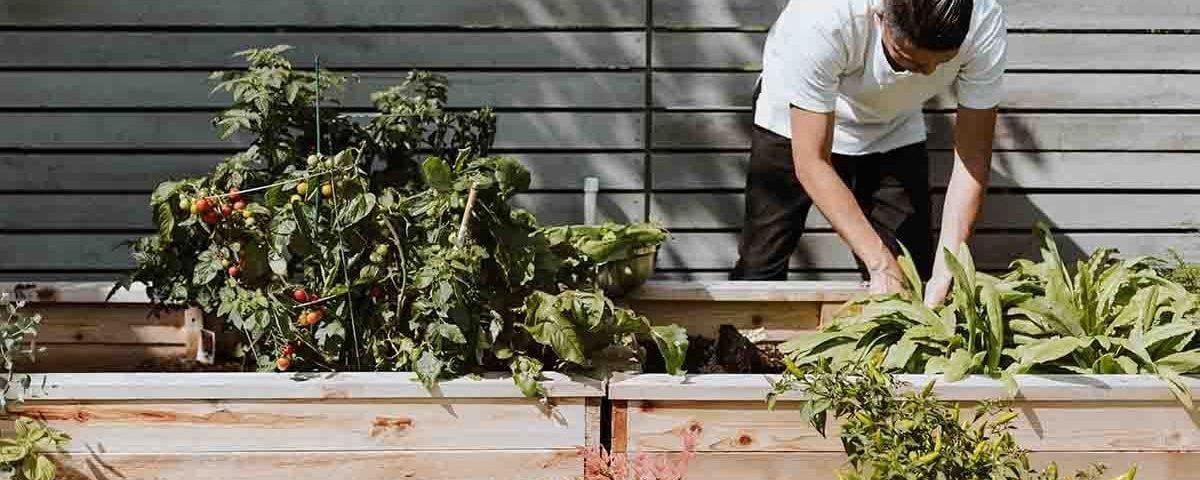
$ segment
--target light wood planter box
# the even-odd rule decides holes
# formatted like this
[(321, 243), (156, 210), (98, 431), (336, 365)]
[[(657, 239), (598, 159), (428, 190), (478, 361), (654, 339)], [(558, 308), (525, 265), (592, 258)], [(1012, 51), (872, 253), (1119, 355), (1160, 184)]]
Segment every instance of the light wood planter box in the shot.
[(844, 303), (866, 293), (860, 282), (813, 282), (809, 281), (765, 282), (732, 281), (710, 282), (688, 282), (650, 281), (621, 302), (660, 325), (676, 324), (686, 328), (690, 334), (716, 339), (720, 325), (733, 325), (743, 334), (760, 342), (776, 343), (785, 341), (802, 332), (816, 330)]
[[(16, 408), (13, 414), (38, 418), (73, 437), (66, 454), (56, 456), (64, 472), (59, 479), (191, 480), (201, 478), (237, 478), (311, 480), (475, 479), (569, 479), (583, 476), (583, 461), (577, 454), (577, 446), (599, 444), (602, 382), (553, 374), (545, 384), (552, 401), (545, 403), (523, 397), (510, 378), (462, 379), (446, 382), (432, 393), (407, 373), (328, 373), (304, 380), (292, 374), (250, 373), (86, 373), (34, 375), (35, 396)], [(11, 418), (4, 421), (3, 429), (11, 429)]]
[[(780, 399), (774, 411), (768, 411), (765, 401), (771, 375), (693, 375), (685, 379), (663, 375), (640, 375), (610, 382), (609, 391), (612, 402), (613, 450), (628, 452), (677, 452), (681, 449), (680, 433), (687, 429), (700, 432), (698, 450), (689, 470), (696, 473), (690, 478), (717, 479), (793, 479), (832, 480), (846, 459), (834, 425), (827, 429), (831, 437), (823, 439), (798, 412), (799, 393)], [(1104, 376), (1026, 376), (1018, 380), (1022, 391), (1013, 404), (1019, 415), (1014, 433), (1021, 446), (1032, 451), (1036, 463), (1058, 462), (1061, 471), (1083, 467), (1094, 462), (1106, 463), (1114, 477), (1132, 464), (1139, 465), (1138, 480), (1167, 480), (1200, 479), (1200, 428), (1162, 382), (1151, 376), (1108, 375)], [(952, 384), (937, 383), (935, 390), (942, 400), (968, 403), (1007, 396), (1001, 383), (985, 377), (974, 377)], [(919, 389), (935, 376), (901, 376), (902, 380)], [(1200, 381), (1189, 380), (1193, 395), (1200, 395)]]

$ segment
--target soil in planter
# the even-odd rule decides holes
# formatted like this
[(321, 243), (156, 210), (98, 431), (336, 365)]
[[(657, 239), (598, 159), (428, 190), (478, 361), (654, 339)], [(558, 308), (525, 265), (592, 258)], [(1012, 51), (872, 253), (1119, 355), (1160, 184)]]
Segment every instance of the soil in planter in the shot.
[[(755, 343), (743, 335), (733, 325), (721, 325), (717, 339), (689, 335), (689, 345), (684, 366), (689, 373), (753, 373), (776, 374), (784, 371), (783, 355), (779, 352), (778, 344), (766, 342)], [(647, 346), (647, 362), (643, 371), (649, 373), (664, 373), (666, 369), (655, 347), (652, 343)]]
[(158, 358), (146, 360), (138, 365), (134, 371), (140, 372), (163, 373), (219, 372), (240, 372), (244, 371), (240, 362), (232, 361), (218, 361), (212, 364), (206, 364), (180, 357)]

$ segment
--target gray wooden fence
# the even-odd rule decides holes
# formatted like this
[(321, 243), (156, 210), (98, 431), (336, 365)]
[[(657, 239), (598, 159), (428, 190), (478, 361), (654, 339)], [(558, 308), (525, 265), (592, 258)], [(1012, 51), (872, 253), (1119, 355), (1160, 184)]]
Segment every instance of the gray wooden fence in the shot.
[[(786, 0), (209, 0), (202, 2), (131, 0), (4, 0), (0, 5), (0, 277), (7, 280), (108, 278), (131, 263), (119, 242), (152, 232), (147, 193), (161, 180), (204, 173), (238, 145), (220, 141), (208, 121), (229, 99), (208, 93), (207, 71), (241, 66), (230, 54), (245, 47), (291, 44), (298, 64), (307, 65), (317, 53), (327, 67), (361, 76), (347, 91), (347, 104), (365, 107), (369, 93), (398, 81), (411, 68), (437, 69), (450, 75), (455, 106), (495, 106), (500, 112), (499, 148), (523, 160), (534, 172), (536, 191), (520, 199), (548, 222), (581, 221), (583, 177), (600, 177), (602, 216), (621, 221), (658, 219), (675, 232), (658, 265), (667, 276), (721, 277), (736, 259), (736, 231), (741, 222), (750, 97), (765, 33)], [(1193, 232), (1200, 220), (1200, 167), (1194, 154), (1200, 145), (1200, 3), (1171, 0), (1004, 0), (1011, 31), (1009, 93), (999, 127), (993, 189), (975, 244), (980, 265), (1001, 268), (1014, 256), (1034, 253), (1030, 228), (1038, 219), (1052, 224), (1070, 254), (1110, 245), (1130, 254), (1161, 254), (1171, 247), (1200, 260), (1200, 244)], [(853, 259), (818, 214), (793, 263), (797, 278), (844, 277), (853, 269)], [(953, 99), (939, 99), (929, 105), (935, 194), (945, 190)]]

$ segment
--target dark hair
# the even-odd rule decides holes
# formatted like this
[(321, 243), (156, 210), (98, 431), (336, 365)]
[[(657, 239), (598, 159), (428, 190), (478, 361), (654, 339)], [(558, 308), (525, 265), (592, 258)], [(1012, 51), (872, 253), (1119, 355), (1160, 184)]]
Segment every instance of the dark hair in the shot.
[(974, 4), (973, 0), (886, 0), (885, 16), (892, 31), (906, 38), (918, 47), (929, 50), (940, 51), (957, 50), (964, 41), (970, 26)]

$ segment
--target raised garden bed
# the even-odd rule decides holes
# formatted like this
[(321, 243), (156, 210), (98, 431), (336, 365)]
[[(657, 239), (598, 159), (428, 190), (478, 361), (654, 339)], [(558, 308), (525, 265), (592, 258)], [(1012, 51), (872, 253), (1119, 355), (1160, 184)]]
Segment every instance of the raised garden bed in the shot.
[(330, 479), (564, 479), (580, 477), (584, 467), (576, 447), (600, 444), (602, 381), (550, 373), (544, 383), (550, 402), (526, 398), (508, 376), (447, 381), (431, 392), (409, 373), (110, 373), (181, 364), (194, 357), (203, 320), (193, 312), (148, 318), (149, 308), (136, 292), (120, 294), (116, 303), (101, 303), (108, 290), (105, 285), (59, 283), (19, 289), (6, 284), (3, 291), (18, 292), (31, 301), (28, 308), (45, 316), (40, 340), (48, 350), (23, 371), (80, 372), (111, 371), (107, 373), (35, 373), (26, 401), (13, 409), (13, 414), (38, 418), (73, 438), (65, 454), (56, 456), (63, 479), (190, 479), (199, 478)]
[(34, 397), (15, 409), (14, 414), (38, 418), (73, 437), (66, 454), (56, 456), (64, 479), (178, 479), (217, 478), (393, 480), (399, 478), (445, 479), (486, 478), (521, 480), (575, 478), (584, 470), (576, 448), (599, 442), (601, 382), (552, 374), (545, 385), (552, 400), (546, 404), (524, 397), (509, 378), (463, 379), (443, 383), (432, 393), (406, 373), (343, 373), (318, 375), (307, 378), (292, 374), (254, 373), (103, 373), (36, 375)]
[[(660, 375), (638, 375), (611, 382), (613, 450), (620, 452), (679, 452), (681, 431), (690, 430), (700, 435), (695, 456), (688, 469), (707, 479), (834, 479), (845, 458), (835, 425), (828, 429), (829, 438), (821, 437), (797, 410), (798, 392), (780, 398), (775, 410), (769, 410), (764, 400), (770, 390), (771, 375), (693, 375), (683, 378)], [(1176, 480), (1200, 477), (1200, 427), (1172, 394), (1165, 383), (1151, 376), (1102, 375), (1088, 376), (1019, 376), (1020, 393), (1012, 405), (1019, 414), (1014, 435), (1021, 446), (1032, 451), (1036, 463), (1058, 462), (1061, 472), (1099, 462), (1109, 465), (1114, 475), (1137, 463), (1139, 480)], [(967, 403), (1006, 397), (1003, 384), (985, 377), (971, 377), (958, 383), (937, 383), (935, 391), (943, 400)], [(899, 378), (919, 389), (937, 376), (904, 375)], [(1194, 395), (1200, 392), (1200, 381), (1189, 379), (1187, 383)]]

